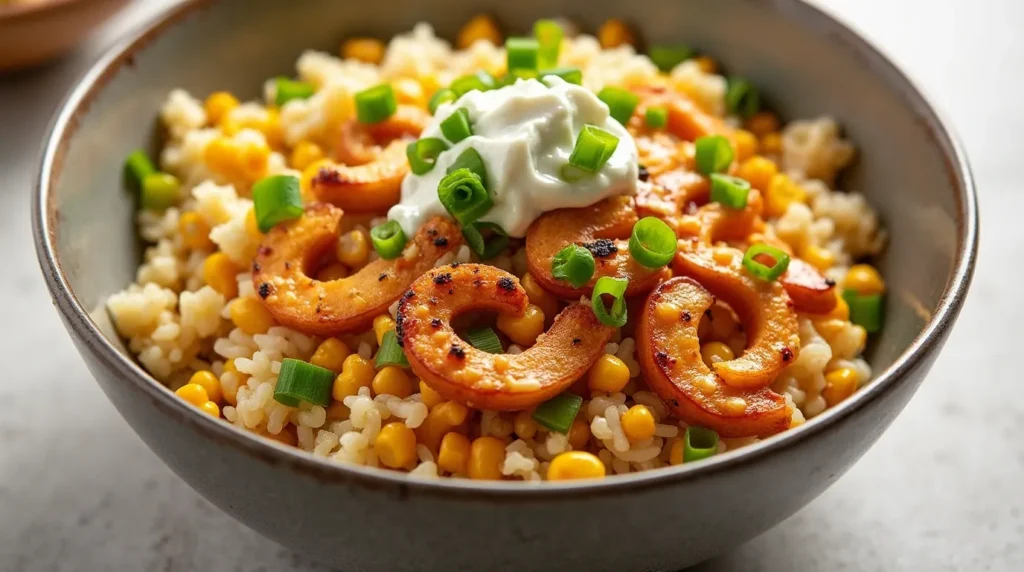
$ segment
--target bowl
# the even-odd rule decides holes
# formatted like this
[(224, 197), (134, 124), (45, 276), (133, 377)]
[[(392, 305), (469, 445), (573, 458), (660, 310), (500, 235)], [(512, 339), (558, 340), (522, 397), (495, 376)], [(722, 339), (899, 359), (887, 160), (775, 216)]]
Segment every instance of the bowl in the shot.
[[(468, 0), (451, 0), (442, 11), (412, 0), (388, 0), (376, 6), (315, 0), (301, 3), (224, 1), (184, 1), (107, 53), (72, 91), (55, 119), (44, 150), (33, 217), (38, 257), (57, 309), (89, 368), (122, 416), (167, 465), (216, 506), (267, 537), (309, 557), (348, 570), (402, 570), (503, 569), (670, 570), (699, 562), (760, 534), (804, 506), (843, 474), (882, 433), (915, 392), (943, 345), (966, 296), (976, 256), (978, 223), (975, 192), (964, 153), (922, 93), (876, 48), (820, 10), (797, 0), (636, 0), (629, 10), (634, 25), (652, 42), (686, 41), (720, 59), (729, 71), (749, 77), (784, 117), (835, 114), (860, 150), (860, 159), (842, 186), (863, 190), (888, 224), (891, 246), (877, 262), (889, 284), (887, 325), (867, 353), (877, 377), (848, 400), (796, 429), (705, 462), (587, 482), (541, 484), (416, 479), (383, 470), (335, 464), (260, 438), (195, 411), (150, 377), (134, 360), (112, 329), (102, 301), (132, 281), (141, 252), (133, 222), (134, 204), (120, 179), (122, 158), (141, 145), (156, 151), (155, 114), (167, 92), (178, 85), (200, 95), (220, 88), (256, 96), (264, 79), (288, 71), (303, 49), (312, 47), (334, 52), (344, 36), (357, 33), (388, 37), (424, 19), (449, 38), (482, 4)], [(528, 0), (489, 8), (509, 30), (527, 30), (534, 18), (551, 15), (548, 1)], [(617, 3), (565, 0), (557, 10), (591, 31), (616, 11)]]
[(96, 27), (119, 10), (129, 0), (40, 0), (32, 3), (7, 6), (0, 6), (0, 71), (19, 69), (34, 66), (62, 55), (72, 50)]

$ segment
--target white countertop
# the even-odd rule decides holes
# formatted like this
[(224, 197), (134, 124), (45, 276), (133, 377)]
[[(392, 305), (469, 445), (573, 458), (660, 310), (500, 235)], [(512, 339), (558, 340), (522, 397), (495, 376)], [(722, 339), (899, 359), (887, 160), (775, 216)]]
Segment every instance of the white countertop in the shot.
[[(698, 570), (1024, 570), (1024, 383), (1009, 339), (1022, 339), (1015, 326), (1024, 320), (1022, 225), (1014, 216), (1024, 205), (1022, 175), (1024, 41), (1019, 35), (1024, 3), (1012, 0), (820, 0), (883, 47), (916, 79), (950, 117), (966, 144), (976, 175), (982, 203), (982, 249), (972, 292), (954, 332), (928, 378), (909, 406), (859, 463), (822, 496), (786, 522), (730, 554), (702, 566)], [(0, 571), (141, 570), (324, 570), (301, 556), (265, 540), (217, 510), (186, 486), (143, 445), (95, 385), (51, 306), (35, 260), (30, 231), (29, 204), (37, 152), (47, 122), (63, 92), (100, 49), (123, 31), (171, 0), (137, 2), (76, 55), (35, 73), (0, 79), (0, 244), (11, 257), (0, 272), (0, 299), (4, 300), (0, 353), (8, 366), (0, 391)]]

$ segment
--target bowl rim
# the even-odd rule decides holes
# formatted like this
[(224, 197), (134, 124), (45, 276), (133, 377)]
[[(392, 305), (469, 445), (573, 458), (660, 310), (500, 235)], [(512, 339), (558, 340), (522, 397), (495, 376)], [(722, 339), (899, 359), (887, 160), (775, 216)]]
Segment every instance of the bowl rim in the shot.
[(927, 360), (941, 345), (963, 305), (971, 281), (977, 257), (979, 223), (976, 191), (966, 154), (946, 120), (915, 83), (880, 50), (851, 27), (821, 8), (802, 0), (768, 0), (770, 8), (852, 51), (920, 116), (920, 122), (943, 153), (947, 173), (957, 190), (957, 254), (937, 306), (923, 329), (893, 363), (843, 403), (797, 427), (747, 447), (692, 465), (683, 465), (589, 481), (547, 482), (537, 486), (515, 481), (477, 481), (466, 479), (423, 479), (388, 470), (334, 462), (276, 442), (202, 414), (180, 400), (108, 340), (73, 293), (63, 273), (55, 242), (57, 219), (52, 191), (61, 171), (64, 155), (81, 117), (114, 76), (156, 37), (216, 0), (187, 0), (166, 9), (108, 49), (75, 84), (53, 116), (41, 155), (32, 208), (33, 236), (39, 261), (48, 289), (73, 338), (118, 375), (127, 386), (139, 392), (163, 413), (191, 427), (202, 437), (233, 448), (261, 462), (281, 466), (325, 483), (358, 485), (370, 489), (447, 498), (521, 501), (532, 498), (551, 500), (576, 499), (631, 490), (652, 490), (742, 469), (750, 464), (798, 444), (833, 427), (906, 381), (905, 375)]

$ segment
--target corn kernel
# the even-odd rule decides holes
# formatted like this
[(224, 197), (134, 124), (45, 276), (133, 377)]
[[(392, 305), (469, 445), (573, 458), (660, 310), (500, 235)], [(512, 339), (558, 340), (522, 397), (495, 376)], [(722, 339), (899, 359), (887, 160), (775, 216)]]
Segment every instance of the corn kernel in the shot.
[(376, 65), (382, 61), (385, 53), (386, 45), (380, 40), (375, 38), (361, 37), (355, 37), (347, 40), (343, 43), (341, 53), (342, 57), (346, 59), (355, 59), (367, 63)]
[(332, 397), (337, 401), (342, 401), (345, 397), (356, 395), (361, 387), (370, 387), (374, 378), (374, 365), (369, 361), (356, 354), (351, 354), (344, 360), (341, 373), (336, 377), (332, 387)]
[(345, 361), (351, 353), (350, 349), (342, 340), (332, 337), (324, 340), (318, 347), (310, 359), (311, 364), (331, 370), (337, 375), (343, 371)]
[(836, 305), (831, 312), (828, 313), (825, 317), (847, 321), (849, 320), (849, 306), (845, 299), (841, 295), (840, 289), (836, 288), (835, 290), (837, 301)]
[(393, 91), (396, 97), (397, 103), (402, 104), (411, 105), (422, 108), (426, 108), (428, 101), (421, 83), (415, 79), (409, 78), (399, 78), (392, 82)]
[(643, 405), (638, 404), (631, 407), (623, 414), (620, 421), (624, 432), (629, 440), (633, 442), (642, 441), (653, 437), (655, 429), (655, 420), (653, 415), (649, 408)]
[(266, 143), (250, 142), (240, 146), (238, 159), (241, 171), (248, 182), (254, 182), (264, 177), (266, 173), (267, 165), (270, 153), (270, 148)]
[(734, 134), (735, 148), (737, 161), (743, 161), (755, 155), (758, 149), (758, 141), (754, 134), (744, 129), (737, 129)]
[(607, 469), (598, 457), (590, 453), (582, 451), (570, 451), (559, 454), (552, 460), (547, 472), (547, 477), (550, 481), (596, 478), (604, 478)]
[(529, 304), (521, 316), (516, 316), (505, 314), (500, 314), (497, 320), (497, 328), (504, 333), (515, 343), (521, 346), (528, 347), (533, 345), (538, 337), (544, 330), (544, 313), (537, 305)]
[(469, 413), (469, 409), (461, 403), (453, 401), (449, 401), (436, 407), (438, 417), (453, 427), (462, 424), (466, 419)]
[(438, 467), (445, 471), (454, 474), (466, 474), (468, 462), (470, 455), (471, 444), (468, 438), (461, 434), (456, 432), (450, 432), (445, 434), (441, 441), (437, 461)]
[(373, 318), (373, 328), (378, 344), (382, 344), (385, 333), (396, 330), (396, 324), (394, 319), (389, 315), (383, 314)]
[(521, 284), (529, 299), (531, 304), (538, 306), (543, 311), (545, 316), (548, 321), (552, 320), (558, 313), (559, 304), (557, 298), (539, 285), (531, 274), (525, 273), (521, 280)]
[(276, 108), (268, 108), (266, 118), (262, 124), (258, 126), (258, 130), (263, 134), (267, 144), (273, 149), (282, 151), (285, 145), (284, 129), (280, 117), (280, 111)]
[(198, 407), (210, 400), (205, 388), (201, 385), (192, 383), (189, 383), (182, 386), (175, 391), (176, 395), (185, 401), (193, 405)]
[(386, 366), (379, 371), (372, 380), (372, 386), (373, 392), (377, 395), (385, 394), (397, 396), (404, 399), (413, 393), (413, 384), (402, 368), (395, 366)]
[(630, 377), (628, 366), (618, 357), (608, 354), (601, 355), (588, 372), (588, 386), (591, 391), (613, 393), (621, 391), (629, 381)]
[(463, 27), (458, 34), (457, 39), (457, 47), (460, 49), (467, 49), (478, 41), (482, 40), (487, 41), (496, 46), (502, 45), (503, 41), (502, 35), (494, 19), (489, 14), (478, 14), (469, 20)]
[(204, 102), (204, 107), (207, 118), (208, 125), (217, 125), (232, 110), (240, 105), (239, 100), (230, 93), (222, 91), (211, 93)]
[(614, 18), (610, 18), (599, 28), (598, 35), (599, 43), (602, 48), (607, 49), (614, 48), (623, 45), (635, 46), (636, 42), (635, 36), (629, 27), (621, 20)]
[(670, 302), (658, 302), (654, 308), (654, 316), (663, 324), (672, 324), (680, 320), (682, 316), (682, 310), (677, 304)]
[(755, 188), (763, 192), (768, 189), (774, 176), (778, 173), (778, 168), (774, 162), (764, 157), (755, 155), (744, 161), (740, 164), (737, 170), (737, 176), (747, 180)]
[(782, 154), (782, 140), (780, 132), (772, 132), (761, 137), (760, 147), (762, 152), (766, 154), (777, 155)]
[(772, 133), (778, 132), (780, 127), (779, 121), (777, 117), (774, 113), (767, 111), (762, 111), (755, 114), (745, 121), (745, 128), (756, 136), (762, 138)]
[(202, 274), (204, 282), (228, 300), (235, 298), (238, 293), (237, 275), (240, 270), (224, 252), (215, 252), (205, 259), (202, 269)]
[(520, 439), (529, 439), (534, 437), (538, 431), (538, 427), (536, 423), (532, 418), (533, 410), (521, 410), (515, 416), (513, 422), (513, 431)]
[(419, 382), (419, 386), (422, 402), (428, 409), (432, 409), (437, 405), (445, 401), (443, 397), (431, 387), (421, 380)]
[(231, 177), (237, 175), (237, 170), (238, 148), (231, 140), (224, 137), (217, 137), (206, 146), (204, 150), (204, 161), (211, 170), (224, 176)]
[(505, 447), (504, 442), (494, 437), (488, 437), (476, 438), (471, 444), (469, 456), (467, 473), (471, 479), (482, 480), (498, 480), (502, 478), (501, 468), (505, 455)]
[(683, 463), (684, 447), (684, 439), (677, 437), (672, 440), (670, 448), (669, 459), (669, 463), (672, 465), (678, 465)]
[(381, 429), (374, 446), (380, 462), (387, 467), (395, 469), (402, 468), (411, 468), (416, 461), (416, 437), (413, 431), (402, 422), (394, 422), (384, 425)]
[(199, 409), (211, 416), (215, 418), (220, 418), (220, 409), (217, 403), (213, 401), (208, 401), (199, 406)]
[(304, 199), (309, 200), (313, 198), (314, 194), (312, 188), (312, 183), (317, 177), (322, 169), (327, 168), (332, 168), (335, 164), (330, 158), (324, 158), (310, 163), (306, 168), (302, 170), (302, 175), (300, 181), (300, 187), (301, 195)]
[(364, 231), (360, 230), (352, 230), (342, 235), (339, 239), (336, 245), (335, 252), (338, 260), (350, 268), (355, 269), (363, 266), (369, 258), (369, 239)]
[(798, 184), (785, 174), (777, 173), (772, 179), (767, 190), (765, 200), (765, 212), (770, 217), (781, 217), (788, 209), (790, 205), (797, 202), (801, 203), (805, 202), (807, 198), (806, 191)]
[(866, 264), (857, 264), (850, 267), (845, 276), (843, 285), (844, 289), (851, 290), (861, 295), (870, 295), (881, 294), (885, 292), (885, 283), (876, 269), (870, 265)]
[(291, 152), (290, 159), (291, 167), (300, 171), (304, 170), (313, 163), (324, 158), (324, 152), (322, 148), (315, 143), (308, 141), (300, 141)]
[(568, 442), (574, 450), (581, 450), (585, 448), (591, 436), (589, 425), (583, 417), (577, 416), (571, 424), (568, 436)]
[(236, 299), (230, 306), (230, 316), (233, 323), (246, 334), (253, 335), (266, 333), (269, 328), (275, 325), (275, 321), (269, 312), (259, 300), (250, 297)]
[(188, 211), (181, 214), (178, 225), (179, 232), (186, 247), (193, 249), (197, 249), (206, 250), (214, 248), (214, 244), (209, 236), (210, 228), (203, 218), (197, 213), (192, 211)]
[(735, 356), (732, 350), (729, 346), (721, 342), (715, 341), (704, 344), (701, 348), (701, 353), (702, 359), (709, 368), (715, 363), (732, 360)]
[(246, 214), (245, 225), (246, 232), (250, 238), (257, 240), (261, 240), (263, 234), (259, 227), (254, 208), (250, 208)]
[(827, 383), (821, 394), (830, 408), (852, 395), (857, 388), (858, 380), (858, 374), (853, 368), (840, 368), (829, 372), (825, 377)]
[(701, 71), (706, 74), (716, 74), (718, 70), (716, 62), (711, 58), (707, 56), (700, 56), (693, 59)]
[(349, 275), (347, 267), (339, 263), (334, 263), (325, 266), (316, 272), (316, 279), (323, 282), (327, 282), (342, 279)]
[(216, 375), (212, 372), (207, 370), (199, 370), (194, 373), (189, 380), (189, 384), (194, 384), (202, 386), (207, 391), (208, 400), (213, 402), (218, 403), (222, 400), (222, 394), (220, 382)]
[(819, 270), (824, 271), (832, 267), (836, 261), (835, 255), (827, 249), (814, 245), (808, 245), (801, 254), (801, 258)]
[(419, 442), (425, 445), (432, 451), (437, 451), (440, 443), (445, 434), (454, 430), (465, 421), (468, 415), (468, 408), (455, 402), (447, 401), (437, 405), (430, 410), (425, 420), (416, 430)]

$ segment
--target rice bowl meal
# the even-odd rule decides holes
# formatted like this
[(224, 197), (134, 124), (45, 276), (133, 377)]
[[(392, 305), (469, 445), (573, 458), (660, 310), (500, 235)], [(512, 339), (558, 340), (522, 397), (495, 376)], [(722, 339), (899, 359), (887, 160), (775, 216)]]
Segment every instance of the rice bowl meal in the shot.
[(537, 481), (599, 478), (699, 461), (794, 428), (847, 398), (873, 375), (862, 355), (868, 335), (881, 330), (885, 282), (865, 260), (882, 251), (886, 234), (862, 195), (837, 189), (838, 175), (854, 159), (854, 148), (828, 116), (780, 123), (750, 81), (720, 74), (717, 62), (682, 45), (651, 46), (639, 53), (634, 33), (620, 20), (608, 20), (592, 38), (564, 20), (538, 20), (530, 35), (503, 38), (491, 17), (480, 15), (463, 26), (454, 48), (424, 23), (393, 39), (349, 38), (339, 57), (309, 50), (296, 61), (296, 76), (269, 78), (259, 100), (242, 103), (234, 94), (171, 92), (158, 113), (167, 138), (156, 163), (142, 149), (128, 156), (125, 169), (139, 194), (138, 233), (148, 246), (133, 285), (109, 298), (105, 307), (142, 367), (197, 410), (256, 434), (337, 462), (408, 472), (415, 477)]

